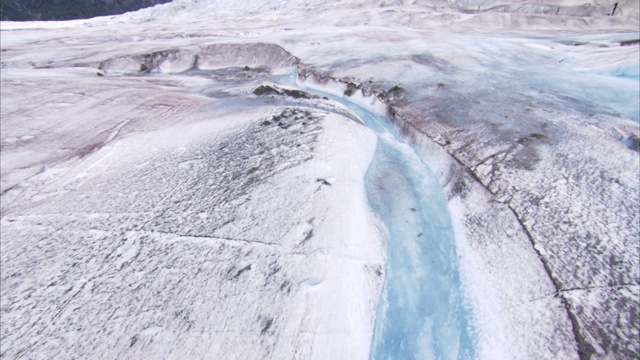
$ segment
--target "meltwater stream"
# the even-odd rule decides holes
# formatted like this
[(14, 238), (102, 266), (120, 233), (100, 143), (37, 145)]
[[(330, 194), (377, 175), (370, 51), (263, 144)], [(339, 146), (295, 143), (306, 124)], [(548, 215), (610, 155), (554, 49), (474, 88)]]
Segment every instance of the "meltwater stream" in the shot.
[(474, 357), (474, 344), (468, 319), (468, 309), (463, 305), (457, 255), (452, 224), (445, 197), (437, 177), (422, 160), (411, 146), (401, 141), (398, 133), (388, 120), (343, 98), (305, 88), (304, 90), (328, 97), (346, 106), (377, 134), (379, 140), (374, 158), (366, 175), (367, 193), (371, 206), (388, 228), (389, 233), (387, 266), (384, 286), (378, 306), (370, 359), (470, 359)]
[(412, 147), (400, 141), (399, 136), (388, 120), (352, 105), (351, 109), (378, 135), (379, 139), (374, 159), (367, 173), (367, 193), (371, 206), (388, 228), (389, 234), (385, 283), (377, 311), (375, 330), (372, 346), (371, 359), (471, 359), (474, 352), (466, 309), (462, 303), (461, 285), (458, 272), (458, 262), (452, 225), (445, 198), (436, 175), (431, 172)]

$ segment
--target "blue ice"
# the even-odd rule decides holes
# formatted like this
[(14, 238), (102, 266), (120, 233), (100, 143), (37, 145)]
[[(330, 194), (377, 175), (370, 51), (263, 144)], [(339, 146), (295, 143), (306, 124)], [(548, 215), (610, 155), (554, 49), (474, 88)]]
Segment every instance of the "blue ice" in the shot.
[(394, 129), (389, 128), (388, 120), (360, 109), (354, 109), (370, 128), (379, 133), (379, 141), (374, 159), (367, 173), (367, 191), (370, 203), (374, 210), (387, 226), (389, 231), (388, 254), (385, 283), (378, 308), (371, 355), (371, 359), (469, 359), (473, 357), (474, 349), (469, 327), (467, 310), (463, 305), (454, 235), (446, 200), (436, 177), (410, 146), (399, 141)]
[(366, 176), (367, 192), (370, 204), (389, 230), (388, 248), (385, 281), (378, 305), (370, 359), (472, 359), (474, 354), (474, 342), (469, 321), (469, 312), (463, 303), (454, 233), (446, 200), (438, 179), (411, 146), (401, 141), (398, 133), (389, 120), (365, 109), (343, 98), (304, 87), (308, 92), (327, 97), (346, 106), (377, 134), (379, 139), (375, 155)]

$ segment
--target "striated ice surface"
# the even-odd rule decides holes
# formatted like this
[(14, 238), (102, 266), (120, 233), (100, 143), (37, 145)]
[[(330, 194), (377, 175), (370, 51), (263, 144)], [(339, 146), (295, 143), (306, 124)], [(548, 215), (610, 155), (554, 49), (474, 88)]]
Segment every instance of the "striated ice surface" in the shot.
[(637, 2), (620, 0), (614, 14), (611, 1), (596, 1), (590, 6), (570, 0), (520, 3), (481, 1), (211, 1), (180, 0), (134, 13), (72, 22), (1, 23), (1, 170), (0, 357), (5, 358), (87, 358), (364, 359), (368, 358), (515, 359), (623, 359), (639, 357), (640, 182)]
[[(91, 86), (96, 75), (77, 75), (62, 82), (37, 75), (26, 80), (14, 78), (3, 83), (3, 112), (20, 105), (20, 115), (3, 115), (3, 126), (21, 139), (3, 148), (3, 173), (19, 178), (24, 173), (11, 167), (20, 163), (39, 170), (16, 184), (9, 184), (2, 201), (2, 355), (9, 358), (28, 357), (66, 358), (70, 353), (93, 358), (206, 358), (226, 353), (225, 358), (366, 358), (382, 279), (379, 275), (384, 264), (382, 243), (364, 193), (364, 176), (375, 148), (375, 138), (366, 128), (346, 118), (286, 100), (261, 99), (250, 93), (240, 98), (223, 96), (228, 89), (220, 79), (109, 77), (102, 86)], [(18, 89), (36, 83), (41, 93), (25, 94)], [(50, 107), (42, 106), (28, 96), (49, 97)], [(244, 70), (227, 71), (225, 77), (242, 76)], [(20, 150), (29, 147), (40, 155), (34, 158)], [(121, 118), (118, 123), (100, 122), (101, 118)], [(190, 92), (192, 87), (201, 89), (211, 97)], [(345, 337), (352, 339), (341, 347), (336, 341)], [(32, 131), (38, 121), (44, 122), (40, 132)]]

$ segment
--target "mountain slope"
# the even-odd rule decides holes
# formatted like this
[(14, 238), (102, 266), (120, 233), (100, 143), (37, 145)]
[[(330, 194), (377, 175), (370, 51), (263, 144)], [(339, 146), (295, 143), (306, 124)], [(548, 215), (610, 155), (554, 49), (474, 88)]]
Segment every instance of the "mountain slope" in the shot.
[(62, 1), (58, 0), (54, 1), (46, 0), (0, 0), (0, 20), (7, 21), (60, 20), (84, 19), (98, 16), (115, 15), (137, 10), (168, 2), (172, 0), (66, 0)]

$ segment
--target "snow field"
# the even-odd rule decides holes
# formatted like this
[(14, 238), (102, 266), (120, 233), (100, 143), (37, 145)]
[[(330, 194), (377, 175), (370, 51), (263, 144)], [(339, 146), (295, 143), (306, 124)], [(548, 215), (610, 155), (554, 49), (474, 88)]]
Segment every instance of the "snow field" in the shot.
[[(33, 108), (15, 120), (6, 137), (31, 141), (30, 146), (50, 149), (40, 158), (30, 158), (34, 167), (47, 166), (45, 171), (25, 182), (18, 167), (24, 160), (3, 163), (3, 176), (14, 174), (17, 183), (10, 202), (3, 195), (2, 242), (3, 354), (65, 358), (69, 352), (95, 358), (208, 358), (213, 354), (224, 354), (228, 358), (368, 358), (376, 301), (381, 288), (384, 253), (382, 230), (369, 209), (362, 180), (377, 142), (371, 132), (355, 122), (330, 113), (271, 102), (249, 95), (247, 99), (211, 98), (189, 92), (203, 83), (179, 77), (146, 78), (133, 77), (107, 78), (105, 88), (90, 88), (87, 78), (53, 82), (37, 76), (28, 80), (3, 78), (3, 92), (12, 87), (12, 96), (3, 94), (3, 112), (26, 106), (20, 85), (36, 84), (51, 97), (67, 96), (76, 103), (62, 112), (51, 112), (32, 101)], [(30, 136), (23, 125), (39, 121), (57, 129), (57, 136)], [(21, 142), (4, 141), (3, 158), (21, 157)], [(73, 139), (73, 148), (61, 149), (59, 137)], [(89, 152), (80, 150), (93, 140), (102, 142)], [(111, 115), (111, 121), (97, 122), (102, 113)], [(212, 92), (216, 84), (203, 87)]]
[[(354, 126), (352, 113), (331, 101), (252, 96), (257, 85), (285, 82), (292, 61), (263, 43), (276, 43), (301, 59), (300, 76), (313, 73), (303, 84), (342, 96), (348, 82), (365, 85), (351, 99), (376, 114), (386, 114), (387, 107), (367, 94), (400, 85), (407, 93), (396, 105), (396, 125), (415, 143), (444, 186), (453, 222), (465, 300), (471, 309), (478, 342), (475, 355), (480, 358), (574, 358), (579, 350), (596, 358), (637, 357), (638, 262), (638, 127), (637, 46), (621, 42), (637, 39), (637, 17), (581, 17), (493, 12), (466, 14), (436, 4), (371, 7), (372, 2), (328, 4), (321, 0), (306, 8), (276, 5), (236, 17), (233, 8), (224, 13), (205, 10), (220, 3), (182, 1), (134, 14), (68, 23), (2, 23), (2, 145), (3, 317), (3, 357), (19, 353), (52, 358), (64, 356), (60, 350), (125, 358), (145, 356), (200, 357), (212, 352), (237, 354), (238, 358), (341, 356), (366, 357), (370, 349), (365, 344), (381, 280), (377, 270), (384, 256), (363, 245), (382, 241), (383, 227), (364, 206), (358, 173), (372, 155), (355, 144), (373, 139), (367, 132), (331, 124), (337, 113)], [(190, 66), (192, 53), (165, 61), (148, 74), (138, 73), (145, 54), (174, 48), (198, 52), (216, 43), (201, 64), (209, 71), (173, 74)], [(326, 324), (325, 313), (345, 321)], [(261, 4), (237, 3), (241, 11)], [(299, 109), (276, 121), (286, 108)], [(233, 43), (250, 44), (239, 53)], [(241, 58), (228, 70), (223, 62)], [(373, 261), (362, 263), (363, 248)], [(343, 132), (342, 142), (327, 140)], [(344, 334), (357, 339), (350, 348)], [(355, 165), (341, 157), (354, 154)], [(328, 155), (341, 159), (337, 169)], [(344, 295), (352, 287), (363, 293)], [(359, 249), (348, 248), (350, 236)], [(515, 10), (537, 11), (535, 6)]]

